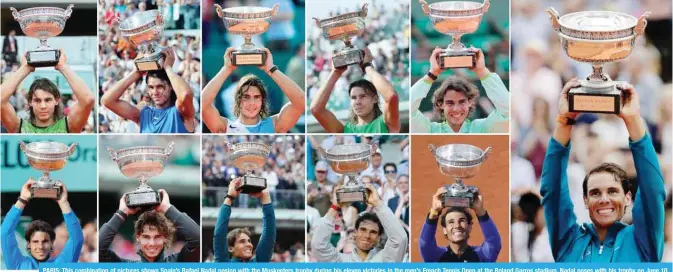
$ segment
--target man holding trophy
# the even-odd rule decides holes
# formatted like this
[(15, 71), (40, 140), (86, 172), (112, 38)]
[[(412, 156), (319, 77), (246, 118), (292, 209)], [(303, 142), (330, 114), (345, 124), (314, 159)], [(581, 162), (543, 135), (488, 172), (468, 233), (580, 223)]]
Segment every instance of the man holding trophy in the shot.
[[(340, 186), (333, 190), (331, 207), (323, 218), (317, 221), (315, 229), (311, 242), (313, 253), (318, 262), (402, 262), (408, 246), (408, 237), (400, 221), (380, 198), (376, 190), (372, 184), (365, 185), (366, 192), (366, 203), (374, 208), (372, 213), (365, 213), (360, 215), (355, 222), (355, 249), (349, 254), (339, 252), (330, 242), (330, 238), (334, 229), (334, 221), (341, 211), (353, 203), (348, 201), (338, 202), (337, 195)], [(388, 236), (382, 249), (379, 248), (380, 239), (384, 233)]]
[(2, 250), (4, 257), (5, 267), (11, 270), (37, 270), (40, 263), (44, 262), (65, 263), (77, 263), (84, 241), (83, 233), (78, 219), (72, 210), (68, 201), (68, 193), (65, 185), (61, 183), (60, 197), (56, 200), (63, 214), (64, 221), (68, 232), (68, 239), (59, 255), (51, 257), (56, 237), (54, 230), (50, 224), (41, 220), (35, 220), (31, 222), (26, 230), (25, 237), (29, 256), (22, 255), (15, 237), (15, 230), (20, 220), (21, 214), (23, 210), (31, 199), (35, 197), (31, 192), (31, 188), (36, 182), (31, 178), (22, 186), (19, 197), (17, 201), (6, 215), (2, 224)]
[[(120, 199), (119, 210), (113, 215), (111, 219), (100, 228), (99, 241), (99, 257), (102, 262), (199, 262), (200, 234), (200, 227), (189, 216), (181, 212), (174, 206), (170, 204), (169, 196), (165, 190), (160, 189), (161, 203), (152, 209), (139, 215), (134, 224), (134, 236), (138, 251), (139, 260), (129, 260), (120, 258), (111, 248), (112, 243), (118, 231), (129, 215), (134, 215), (140, 211), (141, 207), (129, 208), (126, 204), (127, 193)], [(181, 237), (186, 241), (179, 252), (166, 252), (172, 247), (175, 236)]]
[(229, 231), (229, 221), (231, 214), (233, 200), (237, 198), (242, 191), (241, 187), (243, 178), (239, 177), (231, 181), (228, 188), (228, 192), (220, 209), (215, 227), (213, 239), (214, 257), (214, 262), (270, 262), (272, 257), (276, 239), (276, 221), (274, 209), (268, 189), (249, 194), (250, 196), (261, 199), (263, 220), (262, 225), (262, 233), (256, 249), (255, 250), (251, 241), (251, 232), (246, 228), (239, 228)]

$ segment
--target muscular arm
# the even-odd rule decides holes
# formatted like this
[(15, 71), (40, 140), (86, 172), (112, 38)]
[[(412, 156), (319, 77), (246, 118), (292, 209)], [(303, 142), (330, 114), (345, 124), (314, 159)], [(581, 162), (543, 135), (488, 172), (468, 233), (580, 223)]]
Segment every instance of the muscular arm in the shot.
[(1, 111), (0, 116), (2, 121), (2, 125), (6, 128), (9, 133), (18, 133), (20, 128), (20, 120), (13, 107), (9, 102), (9, 99), (14, 95), (20, 84), (31, 72), (30, 66), (22, 66), (15, 72), (4, 82), (2, 84), (0, 88), (0, 103)]
[(90, 114), (94, 106), (95, 100), (92, 90), (88, 88), (84, 80), (80, 77), (68, 66), (64, 65), (60, 70), (60, 71), (66, 79), (77, 100), (77, 103), (73, 105), (70, 109), (67, 120), (68, 120), (68, 127), (71, 133), (81, 133), (87, 122)]
[(185, 80), (181, 76), (176, 73), (170, 68), (166, 68), (165, 70), (168, 77), (171, 85), (177, 97), (176, 103), (176, 107), (178, 111), (181, 115), (183, 119), (187, 131), (194, 132), (195, 124), (194, 125), (195, 114), (195, 110), (193, 102), (193, 92), (191, 88)]
[(21, 254), (14, 233), (24, 207), (23, 203), (17, 201), (17, 202), (9, 211), (5, 216), (2, 224), (1, 231), (2, 242), (1, 247), (4, 257), (4, 262), (7, 269), (19, 269), (19, 267), (26, 257)]
[(344, 133), (344, 125), (336, 117), (332, 112), (326, 109), (327, 104), (334, 87), (342, 72), (332, 71), (327, 81), (319, 91), (317, 97), (312, 102), (310, 107), (312, 115), (313, 115), (328, 133)]
[(284, 105), (280, 112), (273, 116), (274, 125), (276, 133), (282, 133), (286, 132), (296, 125), (296, 123), (304, 112), (305, 108), (305, 95), (301, 87), (279, 70), (276, 70), (274, 73), (269, 75), (280, 88), (290, 101), (288, 104)]
[(400, 131), (399, 106), (399, 98), (393, 86), (385, 77), (380, 74), (371, 66), (367, 66), (365, 69), (366, 74), (371, 78), (372, 82), (376, 89), (382, 96), (385, 102), (383, 109), (384, 120), (388, 129), (391, 133), (397, 133)]
[(205, 124), (212, 133), (227, 133), (227, 119), (221, 116), (220, 113), (215, 106), (215, 99), (220, 89), (226, 80), (231, 74), (234, 71), (223, 67), (216, 75), (204, 88), (202, 94), (202, 100), (203, 106), (202, 117)]
[(187, 262), (197, 262), (201, 259), (197, 250), (200, 246), (200, 230), (199, 225), (195, 222), (187, 215), (179, 211), (175, 206), (171, 206), (166, 212), (165, 214), (168, 219), (174, 223), (176, 229), (176, 233), (181, 235), (185, 238), (185, 243), (179, 255), (179, 260)]
[(122, 262), (122, 260), (111, 248), (111, 244), (121, 225), (124, 223), (125, 219), (119, 215), (115, 213), (110, 220), (106, 223), (100, 228), (99, 239), (99, 257), (102, 262)]
[(138, 124), (140, 123), (140, 110), (130, 103), (122, 100), (120, 98), (128, 88), (130, 86), (142, 77), (138, 71), (131, 73), (115, 84), (103, 95), (101, 102), (103, 105), (122, 118), (130, 120)]

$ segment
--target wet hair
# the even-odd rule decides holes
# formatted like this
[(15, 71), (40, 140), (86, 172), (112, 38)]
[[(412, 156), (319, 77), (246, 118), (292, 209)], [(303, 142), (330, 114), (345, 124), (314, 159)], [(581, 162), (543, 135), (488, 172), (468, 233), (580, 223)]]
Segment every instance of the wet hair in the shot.
[(455, 212), (459, 212), (464, 214), (466, 218), (468, 225), (472, 225), (473, 217), (467, 209), (460, 207), (450, 207), (441, 217), (440, 223), (443, 228), (446, 228), (446, 218), (450, 213)]
[[(162, 69), (158, 70), (148, 71), (145, 79), (145, 83), (148, 84), (150, 78), (156, 78), (162, 80), (168, 86), (172, 86), (167, 74), (164, 69)], [(174, 90), (171, 90), (170, 97), (171, 104), (173, 105), (175, 104), (177, 100), (177, 96)], [(152, 104), (154, 105), (154, 103), (152, 100)]]
[(588, 180), (591, 175), (601, 173), (607, 173), (612, 174), (615, 179), (615, 181), (619, 181), (625, 194), (630, 191), (631, 185), (626, 173), (619, 165), (612, 163), (603, 163), (598, 166), (592, 169), (585, 177), (582, 184), (583, 194), (584, 197), (587, 197), (588, 189)]
[(432, 101), (433, 105), (433, 121), (440, 122), (446, 121), (446, 116), (442, 108), (447, 91), (455, 91), (464, 94), (469, 101), (473, 102), (468, 112), (468, 115), (472, 113), (476, 108), (476, 101), (479, 97), (479, 91), (477, 87), (465, 79), (457, 76), (451, 76), (444, 80), (438, 89), (434, 92)]
[(365, 212), (367, 213), (364, 213), (358, 217), (355, 223), (355, 230), (358, 230), (361, 223), (365, 221), (371, 221), (377, 224), (379, 228), (379, 236), (383, 235), (384, 231), (382, 224), (377, 216), (373, 213)]
[(138, 236), (142, 234), (146, 225), (151, 229), (154, 228), (160, 233), (164, 235), (166, 239), (164, 245), (164, 249), (168, 248), (172, 243), (174, 235), (176, 230), (172, 222), (165, 217), (162, 213), (158, 213), (157, 211), (152, 210), (142, 213), (136, 222), (134, 226), (135, 236)]
[(235, 89), (234, 115), (239, 117), (241, 113), (241, 109), (240, 106), (244, 95), (250, 87), (255, 87), (259, 90), (262, 97), (262, 105), (259, 113), (259, 117), (263, 119), (269, 115), (269, 108), (267, 96), (266, 88), (260, 78), (252, 74), (247, 75), (242, 77), (238, 82)]
[(231, 231), (227, 234), (227, 242), (229, 247), (234, 247), (235, 244), (237, 239), (241, 234), (245, 234), (249, 237), (251, 237), (251, 232), (246, 228), (238, 228)]
[(33, 81), (28, 90), (27, 97), (29, 108), (29, 121), (34, 124), (35, 120), (35, 115), (32, 107), (31, 102), (36, 90), (41, 90), (49, 93), (53, 95), (57, 103), (54, 109), (54, 120), (59, 120), (64, 117), (63, 109), (62, 108), (59, 100), (61, 96), (60, 92), (55, 84), (50, 80), (46, 78), (40, 78)]
[(25, 234), (25, 238), (29, 245), (30, 244), (30, 240), (34, 233), (39, 232), (46, 232), (49, 236), (52, 243), (55, 239), (55, 232), (52, 226), (48, 223), (42, 220), (36, 220), (32, 222), (31, 222), (27, 228)]
[[(367, 95), (373, 96), (373, 99), (376, 105), (373, 107), (374, 115), (374, 119), (378, 118), (382, 113), (381, 107), (379, 101), (379, 96), (375, 86), (369, 81), (364, 79), (361, 79), (351, 83), (348, 88), (349, 96), (350, 99), (352, 88), (359, 87), (363, 89)], [(358, 117), (355, 113), (355, 111), (351, 108), (349, 115), (348, 121), (353, 124), (358, 124)]]

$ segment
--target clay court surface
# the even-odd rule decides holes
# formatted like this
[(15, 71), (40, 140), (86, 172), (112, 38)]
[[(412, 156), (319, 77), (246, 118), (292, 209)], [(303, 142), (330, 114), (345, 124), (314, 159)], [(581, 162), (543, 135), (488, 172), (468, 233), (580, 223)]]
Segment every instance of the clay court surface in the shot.
[[(411, 262), (422, 262), (419, 250), (419, 238), (422, 227), (431, 205), (431, 199), (438, 188), (444, 185), (453, 183), (453, 179), (440, 173), (436, 162), (429, 149), (427, 144), (433, 144), (437, 147), (447, 144), (469, 144), (484, 149), (492, 146), (492, 151), (487, 160), (482, 164), (480, 172), (473, 178), (465, 180), (465, 184), (477, 186), (483, 196), (485, 208), (490, 216), (496, 224), (502, 241), (502, 248), (498, 257), (497, 262), (509, 262), (509, 216), (510, 212), (509, 193), (509, 145), (508, 136), (493, 135), (483, 136), (472, 135), (464, 136), (442, 136), (411, 136), (411, 221)], [(481, 229), (475, 216), (469, 241), (469, 245), (480, 245), (484, 240)], [(439, 246), (444, 247), (448, 245), (448, 240), (443, 236), (439, 225), (436, 237)]]

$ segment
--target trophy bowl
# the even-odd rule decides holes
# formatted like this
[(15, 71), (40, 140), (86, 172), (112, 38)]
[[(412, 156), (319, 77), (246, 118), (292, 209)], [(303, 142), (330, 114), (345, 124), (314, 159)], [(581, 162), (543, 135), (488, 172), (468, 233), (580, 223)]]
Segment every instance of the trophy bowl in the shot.
[(54, 7), (39, 7), (24, 9), (18, 12), (15, 8), (10, 7), (14, 19), (19, 22), (22, 32), (28, 36), (40, 39), (40, 45), (35, 49), (26, 51), (26, 60), (29, 65), (35, 67), (42, 67), (55, 66), (58, 62), (60, 58), (60, 51), (50, 47), (47, 43), (47, 39), (61, 34), (65, 26), (66, 21), (71, 17), (73, 5), (71, 4), (65, 9)]
[(444, 207), (472, 207), (475, 198), (478, 194), (478, 188), (474, 186), (465, 185), (461, 179), (471, 178), (478, 172), (481, 165), (488, 157), (491, 151), (491, 146), (483, 150), (475, 146), (464, 144), (448, 144), (437, 148), (430, 143), (429, 147), (439, 166), (442, 174), (450, 176), (454, 178), (456, 182), (450, 185), (445, 186), (446, 190), (442, 197)]
[(38, 142), (33, 142), (26, 144), (20, 141), (20, 148), (25, 154), (29, 164), (32, 168), (44, 173), (30, 188), (32, 197), (57, 199), (60, 198), (61, 188), (61, 182), (51, 179), (49, 175), (50, 171), (56, 171), (62, 169), (65, 165), (69, 156), (73, 154), (77, 145), (75, 142), (70, 146), (56, 142), (51, 142), (42, 141)]
[(429, 17), (435, 29), (439, 32), (443, 34), (452, 36), (452, 42), (438, 57), (438, 62), (441, 69), (452, 68), (471, 68), (476, 66), (476, 53), (467, 49), (460, 41), (462, 35), (475, 32), (478, 28), (482, 20), (483, 16), (488, 10), (490, 6), (490, 0), (486, 0), (482, 3), (467, 1), (446, 1), (429, 4), (424, 0), (419, 0), (424, 13)]
[(336, 67), (343, 67), (354, 64), (361, 63), (363, 59), (363, 54), (361, 50), (356, 48), (352, 45), (351, 40), (354, 37), (359, 36), (364, 32), (365, 26), (365, 20), (368, 10), (368, 4), (364, 3), (360, 11), (346, 13), (324, 19), (313, 18), (317, 26), (322, 29), (323, 36), (330, 40), (342, 40), (345, 44), (346, 48), (336, 53), (333, 57), (333, 65)]
[(252, 193), (256, 193), (266, 189), (267, 186), (265, 178), (258, 177), (253, 175), (252, 170), (261, 168), (266, 164), (266, 160), (270, 152), (270, 147), (263, 143), (259, 142), (244, 142), (231, 145), (228, 144), (230, 152), (230, 158), (233, 162), (235, 167), (242, 169), (247, 172), (242, 178), (241, 186), (238, 189), (243, 193), (249, 194)]
[(573, 60), (591, 64), (593, 69), (593, 73), (580, 81), (581, 87), (570, 89), (569, 94), (569, 103), (570, 111), (576, 112), (619, 113), (621, 109), (621, 91), (616, 86), (624, 82), (610, 80), (609, 76), (603, 72), (602, 66), (607, 63), (623, 60), (631, 54), (636, 38), (644, 33), (650, 11), (646, 12), (638, 19), (628, 14), (609, 11), (584, 11), (567, 14), (562, 16), (553, 8), (548, 8), (546, 11), (550, 16), (553, 29), (558, 33), (564, 53)]
[(139, 57), (134, 61), (136, 66), (139, 71), (157, 70), (163, 68), (162, 54), (163, 48), (158, 45), (158, 41), (163, 33), (164, 27), (163, 15), (157, 10), (147, 10), (149, 11), (138, 12), (123, 21), (119, 22), (119, 29), (121, 36), (125, 38), (134, 45), (139, 47)]
[(239, 48), (232, 53), (232, 57), (233, 65), (237, 66), (242, 65), (263, 65), (266, 61), (266, 52), (256, 47), (252, 40), (252, 36), (261, 34), (266, 32), (271, 24), (271, 19), (277, 14), (280, 4), (276, 4), (271, 8), (250, 6), (234, 7), (223, 9), (220, 5), (215, 4), (216, 11), (219, 17), (223, 20), (225, 27), (229, 33), (243, 36), (245, 41)]
[(327, 160), (334, 172), (348, 176), (347, 182), (336, 191), (337, 203), (361, 202), (365, 202), (368, 196), (367, 191), (363, 184), (359, 183), (356, 179), (356, 175), (369, 167), (370, 159), (371, 156), (377, 148), (376, 144), (371, 145), (367, 144), (348, 144), (344, 145), (338, 145), (326, 150), (318, 149), (325, 159)]

